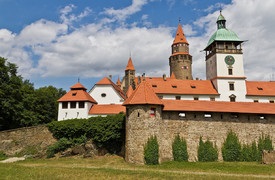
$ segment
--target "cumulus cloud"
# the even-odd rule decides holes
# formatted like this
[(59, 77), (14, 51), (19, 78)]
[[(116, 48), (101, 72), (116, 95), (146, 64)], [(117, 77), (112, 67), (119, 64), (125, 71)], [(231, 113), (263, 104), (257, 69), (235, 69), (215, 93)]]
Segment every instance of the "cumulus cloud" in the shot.
[[(1, 55), (10, 59), (18, 65), (21, 73), (24, 77), (38, 76), (39, 77), (63, 77), (70, 76), (93, 77), (102, 77), (110, 74), (115, 75), (123, 76), (125, 67), (128, 59), (131, 54), (136, 70), (137, 74), (141, 74), (145, 72), (148, 76), (160, 76), (164, 73), (169, 75), (169, 65), (168, 61), (175, 32), (175, 27), (160, 26), (156, 27), (152, 27), (149, 20), (149, 16), (145, 14), (141, 15), (139, 21), (144, 23), (144, 27), (140, 27), (136, 26), (135, 22), (126, 26), (113, 27), (112, 24), (118, 21), (125, 23), (127, 18), (141, 10), (143, 6), (147, 4), (150, 0), (133, 0), (130, 6), (120, 9), (109, 8), (104, 10), (98, 22), (91, 22), (76, 28), (70, 31), (68, 30), (72, 23), (88, 15), (91, 10), (84, 9), (81, 13), (75, 16), (74, 11), (77, 7), (73, 5), (69, 5), (60, 10), (60, 16), (61, 22), (55, 22), (42, 19), (35, 22), (25, 27), (19, 34), (15, 34), (8, 30), (4, 29), (0, 29), (0, 43), (1, 47), (0, 51)], [(237, 33), (242, 40), (249, 40), (243, 44), (245, 72), (249, 80), (270, 80), (270, 76), (275, 69), (275, 63), (273, 63), (273, 54), (275, 46), (272, 40), (275, 35), (274, 28), (275, 30), (275, 16), (272, 7), (275, 7), (275, 1), (267, 0), (263, 3), (259, 1), (242, 0), (244, 1), (234, 1), (228, 5), (224, 5), (222, 12), (227, 21), (227, 27)], [(193, 77), (205, 79), (205, 56), (203, 51), (210, 37), (216, 30), (216, 20), (219, 14), (218, 8), (215, 12), (210, 12), (205, 16), (198, 19), (191, 24), (183, 24), (183, 28), (188, 40), (190, 48), (190, 53), (193, 57)], [(204, 33), (198, 33), (200, 31)]]

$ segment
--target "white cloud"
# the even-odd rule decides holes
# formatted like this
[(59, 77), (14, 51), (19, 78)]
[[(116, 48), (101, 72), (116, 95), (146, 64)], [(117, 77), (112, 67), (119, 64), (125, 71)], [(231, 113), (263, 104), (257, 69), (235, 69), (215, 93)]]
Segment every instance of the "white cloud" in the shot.
[(121, 22), (125, 21), (128, 17), (140, 11), (141, 11), (142, 7), (147, 4), (150, 0), (132, 0), (132, 4), (129, 6), (122, 9), (106, 8), (103, 14), (105, 14), (111, 17), (117, 21)]
[[(169, 65), (168, 61), (171, 51), (171, 46), (175, 32), (175, 27), (165, 27), (161, 26), (153, 28), (148, 24), (144, 27), (137, 27), (135, 22), (130, 25), (112, 28), (111, 24), (117, 21), (124, 20), (140, 10), (145, 4), (150, 2), (145, 0), (141, 1), (133, 0), (132, 5), (122, 9), (115, 10), (111, 8), (104, 10), (105, 15), (114, 17), (110, 18), (103, 16), (101, 20), (68, 31), (69, 22), (75, 21), (77, 18), (71, 17), (85, 17), (87, 14), (85, 10), (78, 15), (72, 14), (75, 6), (71, 5), (61, 10), (61, 16), (64, 20), (60, 23), (44, 20), (37, 21), (27, 26), (17, 35), (5, 29), (0, 29), (0, 43), (1, 47), (0, 51), (1, 55), (10, 59), (18, 65), (21, 74), (25, 77), (37, 76), (50, 77), (80, 76), (83, 77), (102, 77), (110, 74), (115, 75), (123, 76), (125, 67), (130, 54), (131, 53), (137, 73), (141, 75), (144, 71), (147, 75), (154, 76), (160, 76), (164, 73), (169, 74)], [(275, 7), (275, 1), (267, 0), (263, 3), (259, 0), (245, 0), (241, 1), (234, 1), (230, 4), (223, 7), (223, 14), (227, 21), (227, 27), (237, 33), (241, 39), (250, 41), (244, 43), (243, 49), (246, 74), (249, 80), (270, 80), (270, 75), (275, 69), (273, 54), (275, 46), (272, 40), (275, 36), (275, 13), (271, 7)], [(193, 57), (193, 76), (205, 79), (205, 59), (204, 52), (201, 52), (205, 47), (210, 37), (216, 30), (216, 20), (220, 12), (216, 11), (198, 19), (192, 24), (183, 25), (183, 29), (187, 37), (190, 49), (190, 53)], [(146, 14), (140, 17), (140, 22), (150, 23)], [(197, 28), (206, 32), (201, 35), (197, 33)]]
[(72, 25), (73, 23), (74, 22), (79, 21), (83, 18), (87, 16), (91, 13), (91, 9), (89, 8), (85, 8), (85, 10), (79, 14), (78, 15), (72, 14), (73, 10), (77, 8), (75, 5), (71, 4), (64, 7), (65, 8), (60, 9), (60, 17), (61, 21), (63, 24)]

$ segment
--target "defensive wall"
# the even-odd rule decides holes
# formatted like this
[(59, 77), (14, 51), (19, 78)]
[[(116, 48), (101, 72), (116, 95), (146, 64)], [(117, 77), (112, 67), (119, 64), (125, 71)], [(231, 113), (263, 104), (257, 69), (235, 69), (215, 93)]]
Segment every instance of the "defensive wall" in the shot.
[(51, 145), (56, 142), (56, 140), (49, 131), (47, 127), (42, 125), (41, 126), (37, 126), (22, 128), (4, 131), (0, 131), (0, 151), (4, 152), (6, 155), (11, 156), (25, 154), (23, 155), (29, 154), (41, 156), (44, 156), (47, 148), (50, 144)]
[(159, 161), (161, 162), (173, 160), (172, 149), (172, 144), (176, 135), (178, 135), (187, 141), (187, 149), (189, 156), (189, 161), (197, 161), (197, 152), (200, 138), (202, 135), (203, 141), (208, 139), (218, 147), (220, 161), (222, 160), (221, 147), (226, 138), (228, 132), (231, 130), (236, 133), (242, 145), (246, 143), (251, 144), (255, 139), (256, 143), (262, 134), (271, 136), (274, 146), (275, 142), (275, 115), (267, 115), (263, 116), (255, 114), (244, 114), (216, 113), (206, 114), (203, 112), (190, 112), (184, 113), (185, 117), (180, 117), (178, 112), (163, 112), (161, 106), (155, 106), (156, 110), (156, 113), (154, 117), (150, 116), (152, 105), (137, 105), (135, 106), (128, 106), (126, 124), (126, 150), (125, 157), (126, 161), (133, 163), (144, 164), (144, 147), (147, 142), (149, 137), (156, 136), (159, 144)]

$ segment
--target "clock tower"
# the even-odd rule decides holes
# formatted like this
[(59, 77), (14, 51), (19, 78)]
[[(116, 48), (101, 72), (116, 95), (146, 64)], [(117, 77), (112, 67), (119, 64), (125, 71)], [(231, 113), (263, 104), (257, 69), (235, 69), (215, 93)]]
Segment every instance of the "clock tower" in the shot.
[(243, 63), (243, 54), (241, 45), (243, 41), (239, 39), (236, 33), (226, 28), (226, 21), (220, 10), (220, 14), (217, 20), (217, 30), (211, 37), (204, 51), (206, 52), (206, 79), (211, 80), (220, 95), (219, 101), (245, 101), (246, 91), (246, 87)]

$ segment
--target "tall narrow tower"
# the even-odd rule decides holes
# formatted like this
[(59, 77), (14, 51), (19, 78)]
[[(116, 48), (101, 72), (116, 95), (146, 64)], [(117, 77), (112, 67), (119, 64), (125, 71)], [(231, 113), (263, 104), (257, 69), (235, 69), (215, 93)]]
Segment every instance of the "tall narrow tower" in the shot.
[(131, 57), (130, 57), (128, 61), (128, 63), (125, 70), (125, 85), (123, 89), (124, 92), (126, 93), (130, 85), (131, 86), (132, 86), (133, 89), (135, 89), (135, 80), (134, 82), (135, 76), (135, 70)]
[(173, 72), (177, 80), (178, 79), (182, 79), (184, 80), (189, 79), (193, 79), (192, 76), (192, 57), (189, 53), (189, 44), (187, 41), (182, 28), (181, 24), (179, 22), (175, 38), (172, 45), (171, 44), (172, 53), (169, 59), (170, 72), (170, 76), (171, 76)]
[(205, 49), (206, 55), (206, 79), (211, 80), (220, 95), (219, 100), (224, 101), (245, 101), (246, 87), (243, 63), (243, 55), (241, 45), (243, 41), (239, 39), (236, 33), (232, 31), (226, 27), (226, 21), (224, 17), (220, 11), (217, 21), (217, 30), (211, 37)]

